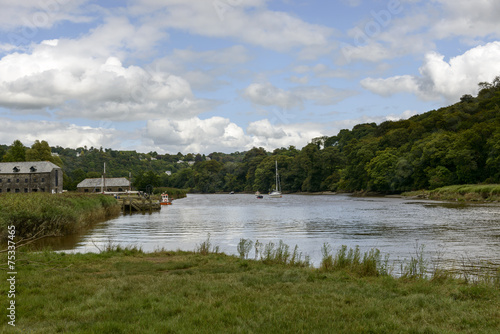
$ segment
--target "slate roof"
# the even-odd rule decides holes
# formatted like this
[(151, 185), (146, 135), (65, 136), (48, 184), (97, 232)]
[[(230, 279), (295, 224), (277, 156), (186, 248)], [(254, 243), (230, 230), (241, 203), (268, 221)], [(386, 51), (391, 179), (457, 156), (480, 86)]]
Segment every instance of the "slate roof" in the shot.
[(29, 173), (33, 174), (40, 173), (49, 173), (55, 168), (60, 170), (60, 167), (51, 162), (47, 161), (36, 161), (32, 162), (8, 162), (0, 163), (0, 174), (25, 173)]
[[(100, 188), (102, 184), (102, 178), (90, 178), (84, 180), (77, 185), (77, 188)], [(106, 178), (106, 187), (128, 187), (130, 186), (130, 182), (128, 179), (124, 178)]]

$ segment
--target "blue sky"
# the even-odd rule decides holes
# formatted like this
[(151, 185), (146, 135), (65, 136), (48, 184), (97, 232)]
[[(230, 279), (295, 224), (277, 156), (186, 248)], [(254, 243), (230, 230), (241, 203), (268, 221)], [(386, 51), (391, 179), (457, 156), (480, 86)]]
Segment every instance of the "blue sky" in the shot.
[(46, 140), (53, 146), (74, 147), (89, 146), (163, 153), (200, 153), (245, 151), (255, 146), (271, 150), (292, 145), (301, 148), (316, 137), (336, 135), (343, 128), (351, 129), (356, 124), (405, 118), (457, 102), (463, 94), (476, 94), (478, 82), (493, 80), (500, 72), (500, 2), (494, 0), (468, 1), (464, 0), (314, 1), (292, 0), (147, 0), (109, 1), (29, 0), (16, 2), (0, 0), (0, 120), (2, 124), (0, 143), (11, 144), (16, 138), (29, 146), (36, 140)]

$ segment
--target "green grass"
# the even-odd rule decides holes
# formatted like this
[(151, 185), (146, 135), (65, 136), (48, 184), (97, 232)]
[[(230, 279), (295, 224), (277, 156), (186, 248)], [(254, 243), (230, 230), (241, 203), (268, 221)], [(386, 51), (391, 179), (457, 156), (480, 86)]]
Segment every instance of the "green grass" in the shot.
[(74, 233), (88, 224), (108, 218), (119, 213), (120, 208), (114, 198), (109, 196), (94, 194), (85, 194), (69, 193), (59, 194), (37, 193), (30, 193), (26, 194), (1, 194), (0, 199), (0, 240), (5, 240), (6, 236), (7, 226), (16, 225), (16, 236), (20, 238), (29, 238), (35, 235), (64, 235)]
[[(209, 252), (205, 255), (195, 252), (166, 252), (144, 253), (136, 248), (126, 249), (111, 247), (99, 254), (69, 254), (49, 252), (17, 253), (16, 310), (16, 329), (6, 325), (6, 307), (2, 306), (0, 316), (3, 320), (0, 329), (4, 333), (461, 333), (497, 333), (500, 326), (500, 290), (490, 284), (467, 284), (457, 279), (435, 280), (420, 278), (396, 278), (388, 275), (362, 276), (344, 268), (326, 271), (321, 269), (280, 263), (274, 264), (264, 261), (266, 254), (258, 261)], [(344, 259), (363, 262), (363, 256), (345, 249)], [(0, 286), (0, 295), (7, 295), (7, 285), (4, 281)], [(1, 264), (6, 263), (6, 254), (0, 254)]]
[(500, 185), (496, 184), (492, 184), (488, 185), (455, 185), (443, 187), (427, 191), (418, 191), (406, 193), (403, 195), (424, 197), (429, 199), (442, 200), (465, 201), (483, 201), (496, 202), (500, 201)]

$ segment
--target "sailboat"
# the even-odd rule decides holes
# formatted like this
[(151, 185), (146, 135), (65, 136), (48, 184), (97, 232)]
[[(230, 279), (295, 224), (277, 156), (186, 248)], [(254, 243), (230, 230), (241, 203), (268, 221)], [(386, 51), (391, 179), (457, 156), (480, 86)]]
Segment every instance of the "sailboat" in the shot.
[(276, 174), (275, 189), (268, 195), (272, 198), (282, 198), (281, 187), (279, 179), (278, 168), (277, 161), (275, 161), (276, 165)]

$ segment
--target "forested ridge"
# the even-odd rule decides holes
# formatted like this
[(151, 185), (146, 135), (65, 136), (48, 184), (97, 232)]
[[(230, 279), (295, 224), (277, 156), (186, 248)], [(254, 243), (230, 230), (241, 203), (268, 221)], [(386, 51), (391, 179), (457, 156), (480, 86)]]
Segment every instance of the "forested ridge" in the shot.
[[(438, 110), (433, 110), (401, 121), (387, 121), (378, 125), (374, 123), (356, 125), (352, 130), (341, 130), (336, 136), (316, 138), (300, 150), (292, 146), (268, 152), (262, 148), (254, 148), (246, 152), (236, 152), (231, 154), (213, 153), (207, 155), (178, 153), (161, 155), (154, 152), (144, 153), (98, 148), (81, 147), (76, 149), (52, 147), (51, 151), (59, 155), (65, 174), (64, 184), (66, 189), (75, 190), (77, 183), (88, 177), (100, 177), (105, 163), (108, 177), (128, 177), (131, 172), (133, 183), (137, 189), (144, 189), (147, 185), (183, 188), (198, 192), (260, 191), (265, 192), (274, 187), (275, 159), (278, 163), (283, 192), (354, 191), (372, 191), (390, 193), (422, 189), (430, 189), (455, 184), (500, 183), (500, 76), (491, 83), (480, 83), (479, 96), (464, 95), (458, 103)], [(0, 146), (0, 154), (4, 161), (14, 161), (21, 150), (17, 140), (12, 146)], [(29, 157), (36, 156), (36, 148), (24, 148)], [(49, 146), (46, 142), (37, 142), (39, 146)]]

